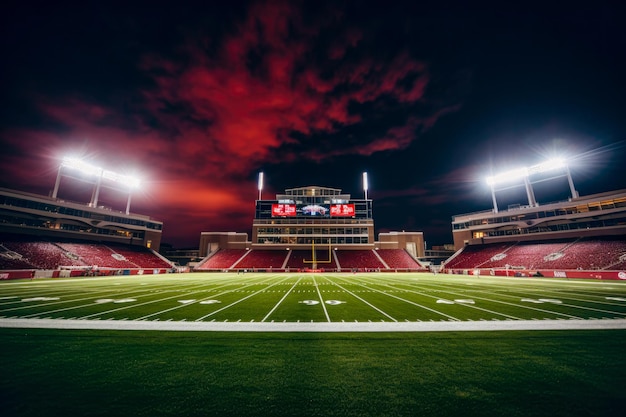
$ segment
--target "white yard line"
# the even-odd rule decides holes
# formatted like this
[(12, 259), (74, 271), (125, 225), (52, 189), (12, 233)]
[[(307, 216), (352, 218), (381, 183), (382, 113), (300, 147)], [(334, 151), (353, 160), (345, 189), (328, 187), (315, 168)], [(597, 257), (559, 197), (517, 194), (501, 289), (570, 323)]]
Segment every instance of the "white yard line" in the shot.
[(298, 284), (302, 279), (302, 277), (300, 277), (292, 286), (287, 292), (279, 301), (269, 312), (261, 321), (263, 322), (270, 317), (270, 316), (282, 303)]
[[(538, 295), (535, 293), (526, 293), (538, 298), (545, 298), (547, 293), (553, 293), (552, 297), (557, 297), (561, 300), (571, 300), (583, 302), (588, 303), (608, 305), (623, 306), (623, 304), (611, 303), (604, 302), (598, 301), (594, 301), (586, 299), (579, 299), (571, 297), (563, 296), (564, 294), (560, 293), (557, 291), (547, 291), (542, 294)], [(594, 311), (604, 313), (609, 313), (624, 316), (626, 316), (626, 313), (599, 309), (577, 305), (575, 304), (563, 303), (559, 305), (569, 307)], [(596, 297), (602, 297), (600, 296), (593, 296)]]
[[(88, 297), (81, 298), (75, 299), (71, 299), (49, 303), (42, 303), (32, 304), (32, 303), (18, 307), (8, 309), (4, 309), (0, 310), (0, 313), (17, 310), (38, 307), (53, 305), (64, 304), (81, 301), (97, 299), (98, 298), (107, 298), (115, 296), (119, 296), (119, 293), (111, 293), (109, 292), (104, 295), (92, 294)], [(69, 310), (94, 305), (91, 303), (87, 304), (54, 310), (50, 310), (28, 315), (23, 317), (27, 317), (35, 315), (47, 314), (55, 312)], [(145, 291), (137, 291), (137, 293), (145, 293)], [(124, 295), (123, 297), (126, 298), (130, 296)]]
[[(442, 312), (425, 306), (403, 298), (369, 287), (366, 285), (357, 282), (353, 282), (353, 284), (362, 286), (363, 288), (383, 294), (390, 297), (395, 298), (402, 301), (432, 312), (436, 314), (441, 315), (450, 319), (454, 321), (460, 321), (460, 319), (449, 315)], [(408, 291), (415, 293), (426, 296), (431, 297), (431, 296), (414, 291)], [(391, 288), (398, 289), (398, 288), (388, 285), (384, 285)], [(407, 291), (409, 290), (401, 289), (403, 291)], [(438, 298), (437, 296), (432, 298)]]
[(327, 322), (331, 322), (328, 312), (325, 306), (325, 303), (320, 291), (317, 283), (315, 279), (315, 276), (313, 276), (313, 282), (317, 291), (320, 301), (321, 304), (324, 311), (325, 316), (327, 320)]
[[(189, 303), (181, 304), (171, 308), (163, 310), (147, 315), (138, 318), (135, 320), (144, 320), (147, 318), (164, 313), (195, 304), (208, 299), (212, 299), (216, 297), (219, 297), (232, 292), (240, 290), (247, 287), (260, 284), (259, 282), (255, 282), (243, 286), (236, 289), (229, 290), (210, 295), (206, 297), (199, 300), (195, 300)], [(212, 287), (211, 290), (215, 290), (227, 286), (232, 285), (232, 281), (231, 283), (225, 283), (216, 287)], [(193, 291), (185, 294), (185, 296), (188, 294), (194, 294), (198, 292), (205, 291), (203, 290), (199, 290), (197, 291)]]
[[(455, 304), (474, 309), (479, 310), (493, 314), (498, 316), (502, 316), (510, 319), (517, 320), (522, 320), (521, 318), (498, 312), (466, 303), (455, 303)], [(366, 288), (374, 290), (391, 297), (419, 306), (423, 308), (443, 315), (447, 317), (451, 317), (455, 320), (461, 320), (450, 316), (449, 316), (436, 310), (432, 309), (390, 294), (370, 287), (366, 287)], [(397, 290), (402, 291), (406, 291), (414, 293), (419, 293), (420, 295), (432, 298), (439, 299), (440, 297), (430, 295), (415, 291), (397, 287), (388, 284), (384, 284), (384, 286)], [(380, 283), (371, 283), (375, 284), (382, 285)]]
[[(520, 304), (514, 303), (488, 298), (472, 295), (474, 299), (486, 301), (513, 306), (524, 309), (534, 310), (553, 315), (562, 316), (566, 317), (570, 319), (585, 319), (582, 317), (576, 316), (564, 313), (560, 313), (555, 311), (538, 308)], [(459, 296), (467, 297), (469, 295), (466, 293), (460, 293), (451, 291), (446, 287), (442, 287), (445, 288), (440, 290), (440, 291)], [(498, 294), (499, 296), (511, 298), (518, 298), (518, 297), (505, 294)], [(440, 286), (435, 285), (436, 288), (443, 288)], [(485, 292), (485, 290), (481, 290), (481, 292)]]
[(348, 290), (339, 284), (333, 281), (331, 281), (334, 285), (340, 288), (344, 291), (351, 295), (375, 310), (392, 320), (393, 322), (397, 322), (397, 320), (391, 316), (362, 298), (358, 296), (354, 293)]
[(626, 330), (626, 319), (588, 320), (531, 320), (485, 321), (403, 322), (308, 322), (304, 323), (288, 322), (275, 323), (271, 322), (202, 322), (172, 321), (146, 321), (51, 319), (0, 319), (0, 328), (32, 328), (65, 329), (171, 331), (252, 332), (432, 332), (461, 331), (518, 331), (551, 330)]
[[(123, 307), (108, 310), (80, 317), (82, 319), (90, 318), (91, 317), (110, 313), (137, 307), (140, 306), (156, 303), (163, 301), (181, 297), (182, 292), (178, 291), (176, 292), (178, 293), (170, 297), (160, 298), (159, 299), (137, 304), (133, 304)], [(184, 291), (185, 296), (189, 294), (194, 294), (200, 292), (205, 291), (205, 289), (199, 289), (189, 292), (185, 289)], [(199, 286), (199, 288), (205, 287), (209, 285), (209, 284)], [(166, 292), (172, 292), (172, 290), (167, 290)]]
[(257, 291), (226, 306), (213, 312), (199, 318), (194, 321), (198, 322), (204, 319), (229, 308), (256, 295), (265, 291), (268, 289), (273, 287), (277, 285), (288, 279), (290, 279), (290, 277), (286, 277), (281, 280), (261, 290)]

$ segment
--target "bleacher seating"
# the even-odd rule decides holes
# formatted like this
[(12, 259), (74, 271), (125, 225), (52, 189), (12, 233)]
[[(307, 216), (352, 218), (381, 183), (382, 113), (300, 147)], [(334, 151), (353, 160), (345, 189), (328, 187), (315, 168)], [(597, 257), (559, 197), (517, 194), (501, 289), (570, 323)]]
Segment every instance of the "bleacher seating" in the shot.
[(384, 265), (372, 250), (345, 250), (341, 251), (336, 251), (338, 260), (341, 270), (349, 270), (354, 269), (358, 270), (385, 269)]
[(270, 269), (268, 268), (276, 269), (280, 269), (284, 262), (288, 252), (284, 250), (251, 250), (250, 253), (234, 265), (234, 268), (241, 269)]
[(138, 268), (140, 266), (131, 262), (125, 258), (119, 259), (113, 256), (113, 252), (105, 246), (100, 244), (70, 243), (59, 243), (59, 246), (65, 250), (78, 256), (84, 265), (92, 265), (101, 268), (120, 268), (124, 269), (129, 268)]
[[(498, 245), (473, 245), (465, 247), (462, 252), (444, 264), (446, 269), (499, 268), (504, 268), (508, 267), (530, 269), (540, 269), (599, 270), (603, 269), (618, 270), (625, 268), (626, 261), (620, 261), (620, 257), (626, 255), (626, 238), (588, 238), (584, 239), (553, 242), (520, 242), (516, 244)], [(495, 256), (502, 254), (507, 256)]]
[(145, 248), (120, 245), (109, 246), (99, 243), (53, 242), (34, 240), (22, 237), (6, 237), (0, 244), (0, 269), (8, 270), (13, 269), (32, 269), (53, 270), (63, 267), (89, 268), (95, 266), (101, 269), (171, 268), (171, 264)]
[(506, 265), (526, 268), (527, 269), (535, 269), (539, 263), (543, 261), (548, 255), (561, 252), (567, 244), (562, 243), (522, 243), (512, 246), (505, 252), (506, 257), (494, 259), (493, 258), (481, 264), (480, 267), (485, 268), (505, 268)]
[[(583, 269), (587, 270), (602, 269), (620, 269), (619, 264), (620, 256), (626, 254), (626, 240), (610, 239), (589, 239), (574, 242), (565, 252), (565, 256), (562, 258), (567, 258), (567, 262), (568, 269)], [(557, 259), (555, 263), (545, 262), (541, 267), (560, 268), (566, 268), (556, 263), (562, 259)]]
[(455, 269), (467, 269), (474, 268), (485, 263), (498, 254), (503, 253), (513, 244), (507, 243), (505, 244), (498, 244), (476, 245), (466, 246), (460, 254), (445, 263), (445, 267)]
[(115, 246), (107, 246), (112, 252), (123, 256), (130, 262), (143, 268), (171, 268), (171, 264), (147, 249), (136, 247), (125, 247), (117, 245)]
[(389, 268), (394, 269), (426, 269), (413, 258), (411, 256), (406, 250), (402, 249), (381, 249), (376, 252), (385, 262)]
[[(303, 269), (312, 268), (312, 258), (313, 258), (311, 250), (292, 250), (288, 261), (286, 267), (290, 269)], [(338, 268), (331, 252), (329, 260), (328, 250), (316, 250), (316, 260), (318, 260), (317, 269), (325, 269), (329, 270)]]
[(228, 269), (243, 256), (246, 254), (247, 250), (235, 249), (220, 249), (214, 254), (195, 268), (197, 270), (202, 270), (219, 269), (221, 270)]
[(76, 266), (85, 265), (80, 260), (67, 256), (67, 252), (57, 245), (49, 242), (37, 241), (7, 241), (2, 243), (6, 248), (21, 255), (24, 261), (38, 269), (55, 269), (60, 265), (69, 265)]
[(20, 254), (10, 250), (4, 246), (0, 245), (0, 270), (25, 269), (32, 269), (37, 267), (27, 261), (29, 260), (23, 258)]

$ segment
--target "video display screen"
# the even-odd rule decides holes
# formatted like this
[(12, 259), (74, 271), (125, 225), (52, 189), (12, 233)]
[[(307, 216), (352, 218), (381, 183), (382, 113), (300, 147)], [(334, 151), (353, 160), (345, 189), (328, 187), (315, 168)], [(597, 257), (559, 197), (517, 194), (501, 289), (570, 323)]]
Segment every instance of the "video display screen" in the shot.
[(271, 217), (315, 217), (319, 218), (340, 217), (355, 217), (355, 204), (276, 204), (272, 204), (271, 213)]
[(355, 217), (355, 204), (334, 204), (330, 206), (330, 217)]
[(317, 217), (328, 217), (330, 213), (330, 209), (329, 205), (323, 204), (324, 205), (314, 204), (308, 204), (310, 205), (298, 206), (298, 214), (303, 216), (310, 217), (310, 216)]
[(296, 204), (272, 204), (272, 217), (287, 217), (296, 216), (297, 212)]

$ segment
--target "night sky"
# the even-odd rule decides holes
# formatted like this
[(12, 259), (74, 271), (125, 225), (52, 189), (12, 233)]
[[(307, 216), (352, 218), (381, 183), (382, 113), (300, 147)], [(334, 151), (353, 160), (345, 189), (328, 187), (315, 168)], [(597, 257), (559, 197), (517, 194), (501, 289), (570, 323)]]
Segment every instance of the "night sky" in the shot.
[[(452, 242), (451, 215), (492, 208), (491, 195), (484, 178), (492, 173), (541, 162), (556, 155), (569, 158), (573, 180), (580, 195), (626, 188), (626, 32), (620, 2), (440, 2), (426, 3), (391, 1), (364, 1), (50, 2), (9, 2), (0, 13), (2, 60), (0, 67), (0, 186), (48, 195), (53, 188), (60, 161), (66, 155), (76, 156), (109, 170), (140, 175), (144, 183), (133, 195), (131, 210), (164, 221), (163, 241), (179, 248), (197, 247), (201, 231), (251, 232), (259, 171), (265, 173), (264, 199), (288, 188), (315, 185), (337, 188), (362, 198), (362, 172), (367, 171), (377, 231), (423, 231), (429, 247)], [(569, 194), (566, 179), (543, 182), (535, 189), (539, 203), (560, 200)], [(91, 185), (64, 177), (58, 197), (88, 203)], [(99, 203), (124, 211), (127, 196), (104, 188)], [(526, 202), (523, 188), (503, 196), (502, 204)]]

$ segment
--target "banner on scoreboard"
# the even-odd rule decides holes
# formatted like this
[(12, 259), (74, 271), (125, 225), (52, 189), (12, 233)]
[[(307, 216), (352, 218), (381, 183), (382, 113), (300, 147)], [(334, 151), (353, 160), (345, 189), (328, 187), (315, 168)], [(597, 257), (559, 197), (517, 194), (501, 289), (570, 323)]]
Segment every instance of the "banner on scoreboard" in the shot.
[(272, 217), (287, 217), (296, 216), (297, 210), (295, 204), (272, 204)]
[(355, 204), (332, 204), (330, 207), (330, 217), (355, 217)]

